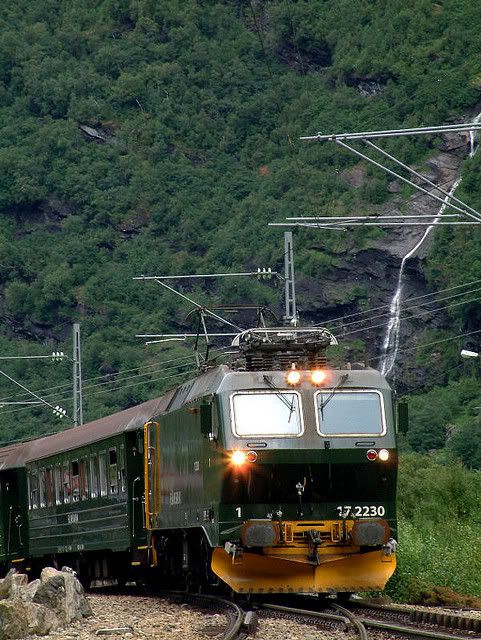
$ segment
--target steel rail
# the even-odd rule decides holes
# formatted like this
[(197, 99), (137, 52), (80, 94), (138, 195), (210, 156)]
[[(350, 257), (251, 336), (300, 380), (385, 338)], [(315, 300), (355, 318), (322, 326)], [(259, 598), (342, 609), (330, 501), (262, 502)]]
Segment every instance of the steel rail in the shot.
[[(349, 627), (352, 621), (347, 615), (341, 615), (304, 609), (273, 604), (267, 604), (263, 603), (260, 605), (262, 608), (289, 614), (294, 614), (307, 617), (323, 619), (332, 622), (343, 623), (345, 630)], [(367, 640), (367, 635), (363, 638), (360, 640)]]
[(367, 618), (359, 618), (359, 622), (363, 624), (366, 627), (383, 630), (392, 631), (405, 635), (426, 638), (433, 640), (459, 640), (460, 636), (458, 635), (442, 633), (442, 632), (431, 631), (410, 626), (393, 624)]
[(340, 612), (346, 616), (350, 620), (352, 624), (356, 629), (359, 635), (361, 640), (368, 640), (368, 635), (366, 629), (366, 627), (360, 619), (347, 609), (337, 604), (330, 604), (331, 608)]

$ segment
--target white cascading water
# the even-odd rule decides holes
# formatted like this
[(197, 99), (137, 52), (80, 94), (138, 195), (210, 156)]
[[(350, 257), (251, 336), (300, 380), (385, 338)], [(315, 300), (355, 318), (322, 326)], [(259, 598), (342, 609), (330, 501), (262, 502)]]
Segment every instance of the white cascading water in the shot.
[[(393, 367), (398, 353), (400, 337), (402, 280), (405, 266), (407, 261), (417, 252), (441, 217), (448, 203), (449, 199), (455, 192), (462, 180), (460, 176), (454, 183), (444, 201), (438, 212), (433, 219), (433, 223), (428, 227), (423, 235), (416, 245), (403, 258), (401, 264), (395, 293), (390, 305), (389, 319), (383, 343), (383, 351), (381, 356), (379, 369), (383, 375), (388, 375), (391, 371)], [(478, 147), (475, 143), (475, 136), (473, 131), (470, 131), (470, 150), (469, 157), (472, 157), (476, 152)], [(477, 123), (481, 118), (481, 111), (473, 121)]]

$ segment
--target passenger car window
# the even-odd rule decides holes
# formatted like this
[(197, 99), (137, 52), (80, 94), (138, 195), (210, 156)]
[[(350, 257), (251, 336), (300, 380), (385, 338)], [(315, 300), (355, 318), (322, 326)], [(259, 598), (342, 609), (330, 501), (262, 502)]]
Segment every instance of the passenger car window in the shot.
[(80, 460), (80, 488), (81, 496), (82, 500), (88, 499), (90, 496), (89, 487), (89, 483), (90, 477), (89, 479), (88, 458), (84, 458)]
[(109, 450), (109, 494), (117, 494), (118, 492), (117, 452), (115, 448)]
[(90, 487), (91, 497), (94, 498), (98, 496), (98, 461), (96, 456), (91, 456), (90, 461)]
[(53, 506), (54, 502), (53, 481), (53, 472), (51, 468), (47, 468), (45, 471), (45, 482), (46, 504), (48, 506)]
[(301, 399), (298, 392), (290, 391), (274, 392), (254, 391), (234, 393), (231, 397), (231, 415), (233, 430), (236, 435), (242, 437), (258, 436), (265, 437), (295, 437), (301, 435), (303, 431), (303, 423), (301, 411)]
[(55, 478), (54, 482), (55, 490), (55, 501), (56, 505), (62, 504), (62, 472), (60, 466), (56, 466), (54, 469), (54, 474)]
[(30, 473), (28, 478), (29, 482), (29, 505), (30, 509), (38, 509), (38, 473), (36, 469), (32, 469)]
[(99, 454), (99, 464), (100, 486), (100, 494), (102, 497), (107, 495), (107, 486), (108, 484), (107, 473), (106, 454), (107, 453), (103, 452)]
[(45, 473), (45, 469), (40, 469), (39, 473), (40, 495), (40, 507), (45, 507), (46, 505), (46, 486)]
[(70, 470), (70, 466), (68, 462), (63, 463), (63, 500), (65, 504), (71, 503), (71, 487)]
[(72, 486), (72, 502), (78, 502), (80, 497), (80, 489), (79, 466), (79, 462), (76, 460), (71, 462)]
[(367, 436), (384, 435), (386, 428), (383, 398), (381, 393), (375, 390), (365, 391), (367, 390), (339, 391), (331, 392), (327, 391), (317, 392), (315, 397), (318, 432), (324, 436)]

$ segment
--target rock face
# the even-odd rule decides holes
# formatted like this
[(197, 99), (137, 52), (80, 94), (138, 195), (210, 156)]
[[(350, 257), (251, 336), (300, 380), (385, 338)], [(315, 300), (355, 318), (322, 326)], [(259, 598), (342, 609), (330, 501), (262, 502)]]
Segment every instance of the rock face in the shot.
[(24, 574), (18, 574), (12, 569), (4, 579), (0, 580), (0, 640), (19, 639), (29, 635), (46, 635), (53, 630), (92, 615), (92, 611), (84, 593), (83, 587), (72, 572), (66, 569), (61, 571), (51, 568), (47, 568), (42, 571), (41, 578), (28, 583), (28, 577)]

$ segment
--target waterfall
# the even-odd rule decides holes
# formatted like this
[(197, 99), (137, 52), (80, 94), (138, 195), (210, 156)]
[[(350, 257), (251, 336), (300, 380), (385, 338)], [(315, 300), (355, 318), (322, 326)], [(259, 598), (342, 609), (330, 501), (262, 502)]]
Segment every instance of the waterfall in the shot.
[[(431, 225), (427, 227), (425, 232), (415, 246), (403, 257), (400, 268), (397, 283), (397, 288), (390, 304), (389, 319), (383, 343), (382, 352), (379, 369), (383, 375), (388, 375), (391, 371), (393, 367), (398, 353), (400, 337), (401, 311), (402, 285), (402, 280), (406, 262), (417, 252), (441, 217), (448, 203), (450, 198), (454, 193), (461, 182), (462, 178), (460, 176), (453, 184), (450, 190), (438, 212), (434, 217)], [(469, 157), (473, 157), (477, 150), (476, 137), (474, 131), (469, 131), (470, 149)], [(481, 118), (481, 112), (472, 121), (477, 123)]]
[(450, 196), (454, 194), (462, 179), (458, 178), (452, 186), (441, 207), (435, 216), (432, 225), (428, 226), (422, 237), (414, 247), (406, 254), (402, 260), (399, 272), (396, 291), (390, 305), (389, 319), (387, 328), (383, 343), (383, 353), (380, 365), (380, 370), (383, 375), (389, 374), (394, 365), (399, 347), (400, 334), (401, 312), (402, 279), (406, 263), (417, 251), (422, 245), (429, 234), (439, 220), (448, 203)]

